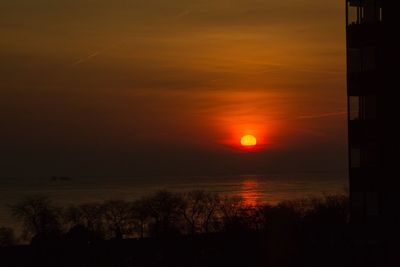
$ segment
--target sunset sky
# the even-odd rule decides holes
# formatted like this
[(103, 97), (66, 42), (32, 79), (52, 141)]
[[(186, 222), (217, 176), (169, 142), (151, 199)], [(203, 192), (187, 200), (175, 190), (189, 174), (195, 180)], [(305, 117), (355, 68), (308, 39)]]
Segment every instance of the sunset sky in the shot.
[[(193, 175), (227, 173), (241, 174), (283, 171), (345, 171), (347, 162), (346, 146), (345, 31), (344, 2), (335, 0), (191, 0), (156, 0), (138, 1), (130, 0), (0, 0), (0, 173), (0, 177), (67, 175)], [(240, 138), (248, 133), (257, 137), (257, 148), (251, 151), (240, 149)]]

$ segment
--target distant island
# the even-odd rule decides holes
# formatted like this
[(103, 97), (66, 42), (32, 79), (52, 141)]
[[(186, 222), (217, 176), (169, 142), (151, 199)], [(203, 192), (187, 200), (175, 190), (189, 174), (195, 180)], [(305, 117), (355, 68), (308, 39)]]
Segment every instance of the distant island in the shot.
[(51, 181), (67, 181), (71, 180), (71, 178), (67, 176), (52, 176), (51, 179)]

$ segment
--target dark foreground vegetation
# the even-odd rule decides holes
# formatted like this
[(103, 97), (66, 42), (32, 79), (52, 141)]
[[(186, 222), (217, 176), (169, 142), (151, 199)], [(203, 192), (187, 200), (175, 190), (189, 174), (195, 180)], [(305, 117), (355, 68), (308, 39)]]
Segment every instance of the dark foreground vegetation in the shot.
[(275, 205), (246, 206), (241, 198), (223, 198), (218, 195), (201, 191), (195, 191), (183, 194), (160, 191), (154, 195), (131, 202), (120, 200), (112, 200), (101, 203), (90, 203), (62, 208), (56, 206), (46, 197), (28, 197), (9, 207), (12, 215), (22, 227), (21, 235), (16, 237), (12, 229), (0, 227), (0, 265), (5, 267), (12, 266), (91, 266), (95, 267), (110, 266), (256, 266), (352, 266), (349, 255), (348, 204), (346, 196), (338, 195), (282, 203)]

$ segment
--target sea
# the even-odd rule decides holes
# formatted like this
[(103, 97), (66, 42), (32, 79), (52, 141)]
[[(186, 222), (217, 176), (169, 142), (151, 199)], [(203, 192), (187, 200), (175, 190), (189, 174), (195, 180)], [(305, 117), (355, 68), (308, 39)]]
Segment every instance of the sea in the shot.
[(45, 177), (38, 177), (0, 178), (0, 226), (18, 227), (10, 215), (9, 206), (26, 196), (41, 195), (50, 197), (56, 205), (65, 206), (74, 204), (103, 201), (113, 199), (134, 200), (161, 190), (169, 190), (175, 192), (184, 192), (194, 190), (203, 190), (219, 194), (223, 196), (240, 196), (246, 204), (253, 205), (266, 203), (275, 204), (280, 202), (312, 197), (318, 197), (331, 194), (346, 194), (348, 187), (348, 178), (346, 172), (319, 172), (317, 173), (282, 173), (260, 174), (204, 176), (165, 176), (143, 177), (70, 177), (59, 178)]

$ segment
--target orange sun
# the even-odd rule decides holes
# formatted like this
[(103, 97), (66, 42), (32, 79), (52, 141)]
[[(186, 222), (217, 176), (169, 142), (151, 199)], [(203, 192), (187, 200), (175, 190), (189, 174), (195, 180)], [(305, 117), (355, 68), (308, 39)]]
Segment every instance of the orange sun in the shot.
[(242, 137), (240, 143), (241, 141), (241, 145), (245, 147), (254, 147), (257, 143), (256, 137), (255, 137), (252, 135), (246, 135)]

